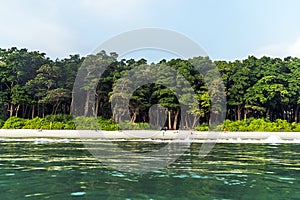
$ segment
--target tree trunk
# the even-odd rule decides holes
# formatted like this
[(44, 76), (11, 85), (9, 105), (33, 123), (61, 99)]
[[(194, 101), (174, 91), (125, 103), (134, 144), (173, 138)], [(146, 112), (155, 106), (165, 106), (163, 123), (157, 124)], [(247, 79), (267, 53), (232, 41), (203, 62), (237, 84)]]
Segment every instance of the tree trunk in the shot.
[(97, 94), (96, 98), (95, 109), (95, 117), (97, 117), (99, 109), (99, 98)]
[(186, 114), (186, 128), (189, 128), (190, 130), (191, 126), (191, 122), (189, 114)]
[(33, 120), (35, 113), (35, 105), (33, 103), (32, 108), (31, 117)]
[(54, 112), (55, 116), (56, 115), (59, 105), (60, 107), (61, 101), (58, 101), (56, 104), (56, 105)]
[(176, 130), (177, 128), (177, 126), (179, 113), (178, 109), (175, 113), (175, 115), (173, 125), (173, 129)]
[(10, 110), (9, 108), (10, 116), (11, 118), (13, 116), (14, 106), (13, 104), (10, 104)]
[(18, 113), (19, 111), (20, 105), (18, 104), (15, 109), (15, 116), (18, 117)]
[(85, 103), (84, 110), (84, 116), (88, 116), (90, 103), (90, 92), (88, 91), (87, 90)]
[(268, 119), (269, 115), (269, 109), (267, 109), (266, 112), (266, 119)]
[(247, 114), (251, 112), (250, 111), (249, 109), (245, 109), (244, 112), (244, 120), (247, 120)]
[(298, 112), (299, 114), (300, 105), (297, 105), (295, 110), (294, 117), (294, 122), (298, 123)]
[(73, 95), (72, 97), (69, 108), (70, 108), (69, 113), (71, 116), (73, 114), (73, 110), (72, 112), (73, 106), (73, 97), (74, 99)]
[(172, 128), (171, 123), (171, 111), (168, 111), (168, 129), (171, 129)]
[[(3, 115), (6, 119), (7, 115), (7, 109), (4, 102), (4, 97), (5, 96), (1, 95), (2, 105), (2, 109)], [(2, 85), (1, 86), (1, 92), (3, 92)]]
[(87, 93), (85, 104), (84, 109), (84, 116), (87, 116), (88, 112), (89, 102), (89, 94)]
[(131, 122), (134, 123), (135, 123), (137, 115), (137, 113), (138, 112), (134, 111), (132, 117), (131, 118)]
[(40, 106), (38, 102), (37, 107), (37, 116), (40, 117)]
[(61, 107), (62, 109), (63, 114), (64, 114), (68, 113), (66, 111), (66, 103), (62, 103)]
[(160, 114), (159, 116), (159, 109), (157, 107), (156, 118), (156, 126), (158, 127), (160, 123), (159, 122), (160, 119), (159, 118)]
[(239, 105), (237, 107), (237, 119), (240, 120), (241, 120), (241, 115), (242, 107), (243, 106)]
[(199, 122), (200, 116), (200, 115), (196, 116), (195, 115), (192, 127), (192, 129), (194, 129), (197, 123), (198, 120)]

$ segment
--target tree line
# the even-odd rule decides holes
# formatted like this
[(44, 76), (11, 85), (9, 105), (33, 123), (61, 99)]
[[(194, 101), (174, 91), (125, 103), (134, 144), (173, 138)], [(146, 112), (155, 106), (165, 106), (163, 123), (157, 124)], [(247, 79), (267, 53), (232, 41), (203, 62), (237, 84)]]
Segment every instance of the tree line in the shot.
[[(149, 63), (144, 59), (137, 60), (131, 59), (119, 59), (116, 53), (107, 53), (103, 50), (97, 54), (84, 57), (77, 55), (71, 55), (67, 58), (52, 60), (44, 53), (14, 48), (0, 50), (0, 116), (5, 120), (12, 116), (30, 119), (58, 114), (70, 115), (74, 114), (85, 116), (91, 115), (100, 116), (104, 119), (113, 119), (117, 122), (127, 120), (132, 123), (144, 122), (159, 126), (166, 126), (170, 129), (177, 129), (181, 126), (189, 128), (196, 126), (198, 122), (208, 124), (213, 114), (225, 114), (224, 118), (231, 120), (239, 120), (251, 118), (262, 118), (272, 121), (279, 119), (295, 122), (299, 122), (300, 94), (300, 58), (288, 57), (283, 59), (266, 57), (258, 58), (251, 56), (244, 60), (228, 61), (212, 61), (207, 57), (196, 57), (185, 60), (181, 59), (162, 60), (157, 63)], [(78, 86), (81, 105), (74, 104), (74, 90)], [(129, 98), (129, 106), (116, 105), (120, 102), (113, 100), (122, 98)], [(226, 111), (217, 105), (212, 109), (212, 102), (226, 101)], [(128, 92), (119, 89), (122, 85), (127, 87), (136, 85), (140, 86)], [(158, 82), (154, 83), (147, 83), (151, 78), (148, 73), (156, 74)], [(210, 90), (207, 85), (212, 84), (217, 88), (224, 84), (224, 90)], [(215, 79), (215, 68), (218, 69), (223, 83)], [(184, 88), (180, 95), (175, 94), (176, 88)], [(73, 85), (77, 77), (80, 81), (84, 85)], [(99, 66), (105, 66), (105, 71), (99, 72)], [(196, 65), (201, 66), (202, 74), (197, 70)], [(224, 91), (225, 100), (219, 93)], [(132, 71), (138, 71), (135, 75)], [(126, 120), (123, 116), (129, 116)], [(79, 73), (83, 77), (78, 77)]]

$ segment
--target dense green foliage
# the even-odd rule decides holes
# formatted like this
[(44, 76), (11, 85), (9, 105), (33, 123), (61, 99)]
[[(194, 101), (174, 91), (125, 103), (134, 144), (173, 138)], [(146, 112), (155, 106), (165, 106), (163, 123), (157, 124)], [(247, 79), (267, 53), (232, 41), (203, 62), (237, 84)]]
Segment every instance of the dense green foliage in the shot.
[[(163, 60), (158, 63), (147, 64), (146, 59), (134, 60), (118, 60), (115, 52), (108, 55), (104, 51), (83, 58), (78, 55), (72, 55), (68, 58), (52, 60), (46, 57), (46, 53), (14, 48), (8, 49), (0, 49), (0, 119), (0, 126), (5, 121), (3, 128), (63, 129), (75, 129), (76, 118), (71, 120), (73, 102), (72, 93), (74, 81), (78, 72), (92, 75), (82, 81), (87, 84), (81, 87), (84, 107), (83, 112), (74, 116), (86, 116), (79, 120), (85, 121), (85, 125), (80, 124), (76, 128), (81, 129), (94, 125), (93, 120), (87, 118), (93, 116), (98, 116), (97, 120), (102, 130), (116, 130), (120, 128), (112, 121), (121, 122), (120, 127), (135, 129), (147, 128), (151, 118), (158, 118), (149, 112), (156, 104), (167, 115), (164, 124), (156, 123), (151, 128), (166, 126), (170, 129), (176, 129), (180, 127), (193, 128), (199, 123), (198, 130), (206, 130), (209, 123), (212, 112), (221, 113), (221, 110), (211, 108), (211, 101), (214, 97), (214, 91), (209, 91), (206, 82), (194, 66), (200, 64), (205, 72), (210, 75), (213, 64), (217, 66), (225, 86), (227, 101), (226, 121), (224, 127), (229, 131), (243, 131), (260, 130), (277, 131), (281, 130), (290, 131), (300, 130), (298, 125), (300, 104), (300, 59), (289, 57), (283, 59), (266, 57), (258, 58), (251, 56), (246, 59), (231, 62), (223, 61), (212, 62), (208, 57), (198, 57), (187, 60), (173, 59), (169, 61)], [(135, 81), (141, 84), (146, 80), (149, 67), (153, 69), (157, 69), (162, 81), (158, 84), (146, 84), (136, 89), (130, 97), (129, 110), (130, 120), (120, 120), (124, 114), (124, 110), (113, 111), (111, 106), (113, 98), (121, 98), (127, 95), (123, 92), (118, 92), (117, 83), (129, 86), (133, 84), (129, 78), (131, 69), (140, 69)], [(172, 91), (182, 83), (174, 73), (166, 68), (173, 69), (184, 77), (191, 86), (194, 95), (188, 95), (176, 96)], [(100, 78), (96, 76), (99, 65), (107, 65), (106, 69)], [(95, 94), (91, 97), (90, 91), (94, 83), (98, 83)], [(95, 107), (88, 106), (91, 98), (95, 99)], [(168, 88), (164, 86), (171, 83), (174, 87)], [(84, 62), (86, 67), (80, 68)], [(183, 108), (187, 111), (182, 113)], [(96, 129), (100, 127), (89, 127)]]
[(223, 127), (225, 130), (232, 131), (262, 131), (277, 132), (281, 132), (279, 131), (285, 132), (296, 131), (296, 132), (300, 131), (300, 124), (292, 123), (287, 122), (286, 120), (278, 119), (273, 122), (263, 119), (264, 118), (258, 119), (250, 118), (250, 119), (238, 121), (234, 121), (226, 120)]
[(290, 122), (298, 122), (300, 103), (300, 97), (299, 93), (300, 85), (299, 81), (300, 71), (300, 59), (288, 57), (284, 59), (265, 57), (259, 59), (252, 56), (244, 60), (231, 62), (217, 61), (216, 63), (223, 77), (227, 93), (228, 112), (227, 119), (236, 120), (246, 119), (250, 117), (259, 118), (265, 118), (274, 122), (277, 119), (284, 119)]
[(74, 120), (76, 127), (77, 130), (106, 130), (108, 131), (119, 130), (119, 128), (118, 126), (113, 120), (109, 119), (104, 119), (101, 117), (96, 117), (98, 118), (92, 117), (77, 116)]
[(74, 55), (62, 60), (58, 60), (53, 61), (46, 57), (45, 53), (41, 53), (36, 51), (30, 52), (26, 49), (18, 49), (14, 47), (10, 49), (0, 49), (0, 104), (2, 108), (0, 114), (2, 116), (6, 119), (13, 116), (25, 118), (43, 117), (48, 114), (58, 114), (56, 113), (66, 114), (70, 114), (71, 93), (78, 68), (81, 64), (83, 59), (76, 55)]
[(64, 115), (49, 115), (44, 118), (36, 117), (32, 119), (27, 119), (15, 117), (10, 117), (4, 124), (2, 128), (7, 129), (16, 129), (14, 128), (23, 129), (71, 129), (75, 129), (75, 125), (72, 118), (70, 116)]
[(107, 120), (100, 117), (95, 118), (93, 117), (87, 117), (79, 116), (74, 119), (69, 115), (64, 115), (58, 114), (60, 115), (49, 115), (44, 118), (36, 117), (32, 119), (28, 119), (20, 118), (14, 116), (6, 120), (2, 128), (7, 129), (28, 129), (61, 130), (65, 129), (72, 130), (76, 130), (74, 129), (80, 130), (85, 129), (96, 130), (100, 129), (101, 130), (119, 130), (119, 126), (110, 119)]
[[(5, 129), (30, 129), (53, 130), (83, 130), (106, 130), (108, 131), (119, 130), (119, 126), (111, 119), (104, 119), (101, 117), (93, 118), (95, 117), (89, 117), (79, 116), (73, 119), (70, 115), (62, 115), (49, 115), (44, 118), (36, 117), (32, 119), (28, 119), (20, 118), (14, 116), (6, 120), (2, 128)], [(148, 127), (148, 123), (134, 123), (127, 121), (129, 122), (123, 122), (121, 125), (123, 129), (142, 130)]]
[[(259, 119), (249, 118), (246, 120), (237, 120), (235, 121), (225, 120), (224, 124), (218, 126), (215, 130), (219, 131), (244, 132), (258, 131), (263, 132), (300, 132), (300, 124), (294, 122), (290, 123), (285, 120), (279, 119), (276, 120), (272, 122), (272, 121), (261, 118)], [(203, 124), (196, 127), (196, 130), (201, 131), (208, 131), (208, 126), (207, 124)]]
[[(139, 130), (144, 130), (150, 128), (148, 123), (133, 123), (129, 121), (123, 122), (118, 125), (113, 120), (109, 119), (104, 119), (101, 117), (93, 118), (95, 117), (89, 117), (79, 116), (74, 119), (68, 115), (49, 115), (44, 118), (36, 117), (32, 119), (27, 119), (15, 117), (12, 117), (6, 120), (2, 128), (7, 129), (30, 129), (53, 130), (76, 130), (87, 130), (85, 129), (94, 130), (105, 130), (109, 131), (118, 130), (122, 127), (122, 129)], [(239, 120), (235, 121), (225, 120), (224, 124), (218, 126), (215, 130), (222, 131), (232, 131), (249, 132), (253, 131), (270, 132), (300, 132), (300, 124), (294, 122), (290, 123), (285, 120), (279, 119), (273, 122), (269, 120), (261, 119), (248, 118), (247, 120)], [(196, 129), (198, 131), (209, 131), (208, 124), (204, 123), (197, 126)]]

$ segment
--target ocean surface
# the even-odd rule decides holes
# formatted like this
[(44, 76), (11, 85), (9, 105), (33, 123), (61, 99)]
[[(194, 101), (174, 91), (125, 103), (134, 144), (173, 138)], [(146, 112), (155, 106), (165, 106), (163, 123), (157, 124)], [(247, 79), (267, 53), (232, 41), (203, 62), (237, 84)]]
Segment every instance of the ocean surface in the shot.
[[(281, 144), (217, 143), (209, 154), (204, 158), (199, 157), (199, 153), (202, 143), (193, 143), (173, 162), (161, 169), (147, 172), (141, 172), (119, 171), (100, 157), (96, 158), (80, 140), (24, 139), (0, 139), (0, 146), (0, 199), (6, 200), (25, 199), (114, 199), (222, 199), (273, 199), (300, 199), (300, 144)], [(157, 141), (131, 142), (126, 141), (113, 142), (120, 148), (133, 152), (137, 155), (143, 157), (146, 152), (156, 151), (168, 144)], [(136, 160), (129, 162), (119, 162), (121, 166), (140, 165), (144, 165)], [(106, 146), (100, 146), (99, 152)], [(112, 158), (117, 164), (118, 158)], [(85, 141), (85, 143), (93, 143), (93, 141)], [(171, 155), (160, 155), (167, 157)], [(102, 150), (107, 153), (107, 149)]]

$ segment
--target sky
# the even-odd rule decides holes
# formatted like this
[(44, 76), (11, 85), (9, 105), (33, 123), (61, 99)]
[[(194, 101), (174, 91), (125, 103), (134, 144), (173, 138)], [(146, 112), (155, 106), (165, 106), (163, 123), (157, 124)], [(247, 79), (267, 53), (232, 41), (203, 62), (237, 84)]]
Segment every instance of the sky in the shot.
[(213, 60), (231, 60), (242, 59), (252, 55), (259, 57), (266, 55), (273, 57), (300, 56), (300, 0), (208, 0), (204, 1), (198, 0), (46, 0), (42, 1), (38, 0), (0, 0), (0, 48), (9, 48), (14, 46), (44, 52), (53, 59), (67, 57), (72, 54), (86, 55), (93, 51), (101, 44), (116, 35), (132, 30), (150, 27), (172, 30), (185, 35), (200, 45)]

